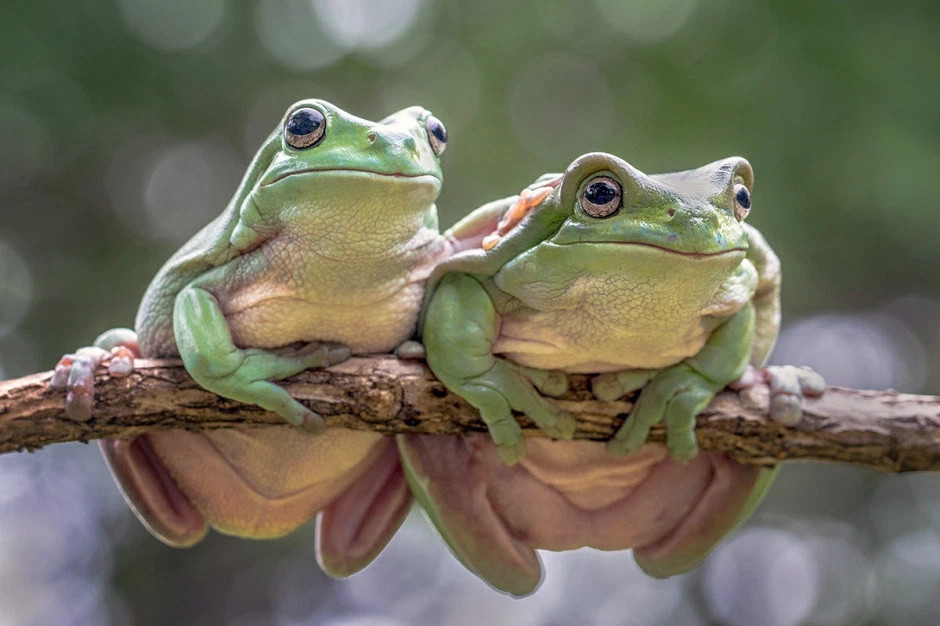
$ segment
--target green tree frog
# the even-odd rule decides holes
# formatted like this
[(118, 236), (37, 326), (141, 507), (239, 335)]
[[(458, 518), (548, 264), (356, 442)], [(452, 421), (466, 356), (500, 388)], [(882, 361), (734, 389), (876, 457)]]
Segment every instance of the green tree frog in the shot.
[[(774, 472), (736, 463), (722, 453), (698, 453), (694, 418), (719, 390), (766, 360), (779, 330), (780, 262), (758, 231), (742, 222), (751, 209), (752, 168), (744, 158), (729, 158), (689, 171), (648, 176), (614, 155), (593, 152), (577, 158), (563, 174), (544, 175), (520, 194), (482, 206), (445, 234), (458, 252), (437, 267), (428, 285), (422, 332), (428, 363), (439, 380), (480, 410), (490, 434), (459, 437), (399, 436), (402, 460), (414, 493), (459, 560), (498, 589), (519, 595), (532, 592), (542, 577), (535, 549), (563, 550), (586, 546), (607, 550), (633, 548), (637, 563), (652, 576), (668, 576), (688, 569), (750, 513), (769, 485)], [(552, 439), (570, 439), (576, 427), (572, 417), (545, 397), (565, 393), (568, 373), (591, 374), (594, 395), (608, 401), (643, 388), (631, 414), (608, 444), (532, 438), (527, 443), (513, 413), (524, 413)], [(773, 417), (790, 424), (800, 420), (802, 395), (821, 393), (823, 381), (808, 369), (760, 370), (771, 381)], [(645, 443), (651, 425), (665, 421), (667, 446)]]
[[(129, 504), (153, 535), (173, 546), (189, 546), (201, 540), (210, 526), (227, 534), (260, 538), (281, 536), (322, 512), (317, 534), (319, 560), (328, 573), (345, 576), (363, 567), (378, 553), (407, 514), (411, 501), (393, 441), (374, 433), (323, 428), (323, 419), (288, 395), (275, 381), (309, 368), (335, 364), (354, 354), (387, 352), (413, 336), (427, 276), (450, 251), (439, 233), (435, 202), (443, 185), (440, 158), (448, 139), (443, 123), (422, 107), (406, 108), (377, 123), (356, 117), (321, 99), (296, 102), (261, 147), (226, 210), (189, 241), (161, 268), (145, 293), (136, 318), (136, 332), (118, 328), (100, 336), (93, 347), (62, 357), (52, 383), (67, 390), (66, 410), (74, 419), (88, 419), (92, 412), (94, 369), (106, 360), (113, 375), (129, 374), (135, 357), (180, 357), (197, 384), (226, 398), (261, 406), (285, 418), (284, 428), (152, 433), (129, 441), (103, 441), (100, 447)], [(303, 426), (318, 437), (290, 427), (286, 423)]]

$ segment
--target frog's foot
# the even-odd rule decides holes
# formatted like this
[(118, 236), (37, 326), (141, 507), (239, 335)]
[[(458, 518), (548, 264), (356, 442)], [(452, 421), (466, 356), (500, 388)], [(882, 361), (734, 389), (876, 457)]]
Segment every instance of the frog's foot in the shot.
[(655, 370), (626, 370), (622, 371), (604, 373), (594, 376), (591, 380), (591, 389), (594, 396), (599, 400), (607, 402), (612, 402), (631, 392), (640, 389), (649, 382), (655, 373)]
[(81, 348), (74, 353), (64, 355), (56, 365), (50, 384), (52, 388), (66, 390), (65, 410), (69, 418), (78, 421), (87, 421), (92, 415), (94, 404), (94, 377), (96, 368), (107, 361), (109, 375), (116, 377), (128, 376), (133, 370), (134, 359), (140, 356), (136, 333), (129, 329), (120, 328), (107, 331), (97, 338), (93, 346)]
[(385, 437), (380, 441), (381, 453), (355, 481), (344, 489), (318, 516), (316, 531), (316, 550), (317, 560), (324, 572), (333, 577), (347, 577), (357, 572), (373, 561), (389, 541), (404, 521), (411, 509), (413, 499), (404, 475), (394, 438)]
[(685, 364), (679, 364), (659, 371), (642, 392), (624, 424), (607, 444), (608, 450), (616, 454), (626, 454), (638, 449), (646, 442), (651, 426), (665, 420), (667, 438), (666, 445), (675, 459), (688, 462), (699, 452), (694, 430), (696, 416), (710, 401), (718, 390), (715, 384)]
[(414, 340), (406, 340), (399, 345), (393, 352), (399, 359), (406, 360), (426, 360), (426, 350), (424, 344)]
[(491, 368), (481, 375), (467, 379), (455, 391), (479, 410), (488, 427), (501, 459), (510, 466), (518, 462), (525, 452), (525, 440), (520, 426), (511, 412), (517, 411), (527, 415), (549, 437), (568, 440), (572, 439), (576, 428), (576, 420), (571, 414), (559, 408), (543, 397), (535, 388), (552, 395), (561, 395), (567, 388), (567, 379), (563, 373), (541, 370), (519, 366), (502, 359), (496, 359)]
[(805, 397), (819, 397), (825, 392), (826, 384), (823, 377), (808, 367), (786, 366), (769, 366), (758, 370), (750, 366), (740, 378), (729, 386), (734, 389), (743, 389), (760, 382), (768, 383), (770, 390), (770, 415), (772, 419), (787, 426), (797, 426), (802, 418), (802, 402)]

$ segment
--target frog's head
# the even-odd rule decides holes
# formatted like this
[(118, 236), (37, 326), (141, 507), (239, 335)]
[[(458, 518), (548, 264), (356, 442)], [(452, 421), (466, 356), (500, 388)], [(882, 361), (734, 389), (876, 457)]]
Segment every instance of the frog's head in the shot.
[(410, 107), (375, 122), (356, 117), (323, 100), (310, 99), (298, 102), (289, 108), (281, 122), (266, 142), (256, 160), (254, 180), (248, 180), (250, 197), (261, 214), (276, 213), (287, 219), (354, 219), (353, 212), (364, 219), (375, 218), (367, 215), (374, 208), (389, 216), (423, 215), (439, 196), (442, 183), (441, 156), (447, 144), (447, 133), (442, 123), (428, 111), (420, 107)]
[(744, 257), (749, 245), (742, 223), (750, 209), (750, 189), (753, 184), (753, 173), (748, 161), (739, 157), (731, 157), (688, 171), (648, 176), (617, 157), (602, 153), (590, 153), (577, 158), (565, 172), (554, 195), (560, 209), (566, 213), (566, 219), (550, 241), (560, 245), (584, 243), (622, 244), (652, 248), (667, 256), (682, 255), (703, 260), (709, 257)]

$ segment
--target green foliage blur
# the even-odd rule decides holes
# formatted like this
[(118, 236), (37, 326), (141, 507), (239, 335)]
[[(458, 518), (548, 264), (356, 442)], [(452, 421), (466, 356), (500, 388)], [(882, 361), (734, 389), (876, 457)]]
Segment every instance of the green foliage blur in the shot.
[[(940, 394), (940, 39), (940, 4), (933, 2), (766, 0), (354, 0), (87, 0), (71, 3), (36, 0), (0, 6), (0, 380), (51, 368), (62, 353), (87, 344), (104, 329), (130, 325), (148, 280), (178, 246), (224, 208), (252, 154), (292, 101), (321, 97), (370, 120), (415, 103), (429, 107), (449, 129), (444, 192), (438, 204), (443, 227), (488, 200), (511, 195), (545, 171), (560, 171), (583, 151), (612, 151), (648, 173), (690, 168), (737, 153), (750, 159), (757, 175), (750, 221), (763, 232), (783, 260), (785, 330), (776, 359), (814, 365), (836, 383)], [(14, 594), (0, 591), (0, 624), (37, 623), (406, 623), (398, 612), (370, 622), (361, 615), (383, 615), (375, 606), (340, 620), (352, 604), (336, 604), (348, 582), (330, 582), (313, 565), (312, 527), (277, 542), (245, 542), (215, 535), (193, 550), (175, 551), (150, 538), (122, 506), (92, 447), (73, 445), (0, 459), (0, 580), (18, 579)], [(797, 590), (810, 539), (851, 547), (816, 568), (822, 590), (803, 613), (742, 612), (726, 595), (732, 579), (749, 588), (714, 559), (675, 584), (670, 612), (599, 623), (917, 623), (940, 614), (940, 486), (936, 477), (880, 477), (858, 469), (803, 465), (788, 469), (750, 527), (790, 550), (778, 587)], [(474, 608), (439, 612), (429, 623), (521, 623), (562, 623), (563, 608), (521, 620), (496, 592), (477, 590)], [(71, 544), (68, 562), (50, 527), (75, 517), (85, 525), (61, 541)], [(64, 504), (54, 486), (62, 467), (83, 497)], [(396, 568), (438, 594), (419, 561), (403, 559)], [(48, 607), (75, 602), (78, 588), (87, 608), (60, 614)], [(419, 519), (407, 531), (438, 542)], [(572, 594), (564, 611), (587, 611)], [(29, 538), (44, 523), (46, 542)]]

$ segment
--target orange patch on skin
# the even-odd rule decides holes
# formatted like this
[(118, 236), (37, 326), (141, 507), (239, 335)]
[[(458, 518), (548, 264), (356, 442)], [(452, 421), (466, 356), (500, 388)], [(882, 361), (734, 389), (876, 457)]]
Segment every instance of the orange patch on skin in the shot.
[(554, 187), (549, 186), (532, 189), (526, 188), (520, 194), (518, 199), (509, 209), (498, 223), (496, 232), (485, 237), (482, 242), (483, 250), (490, 250), (501, 240), (503, 236), (515, 227), (531, 210), (537, 206), (550, 194)]

